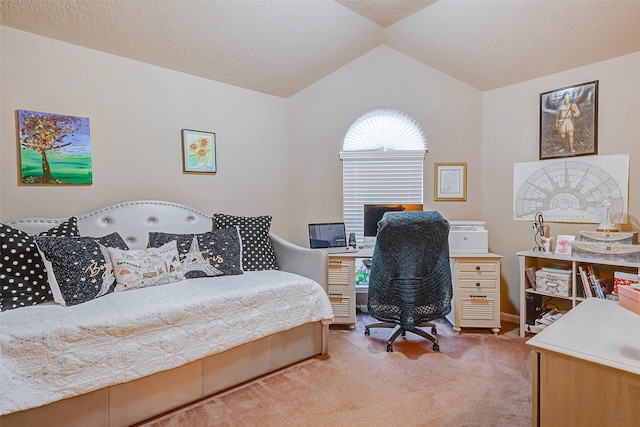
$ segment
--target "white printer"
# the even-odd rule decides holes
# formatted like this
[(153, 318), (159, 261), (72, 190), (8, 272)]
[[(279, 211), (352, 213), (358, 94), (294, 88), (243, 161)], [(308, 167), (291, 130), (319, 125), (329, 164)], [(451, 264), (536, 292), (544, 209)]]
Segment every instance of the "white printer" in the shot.
[(488, 253), (488, 232), (485, 228), (485, 221), (448, 221), (450, 226), (449, 239), (449, 252), (453, 254), (484, 254)]

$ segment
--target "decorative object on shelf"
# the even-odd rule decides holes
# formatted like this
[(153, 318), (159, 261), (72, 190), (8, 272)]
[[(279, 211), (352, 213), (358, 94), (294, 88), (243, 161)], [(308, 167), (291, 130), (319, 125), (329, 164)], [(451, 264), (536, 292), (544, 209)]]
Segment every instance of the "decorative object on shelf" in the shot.
[(216, 145), (215, 133), (183, 129), (182, 132), (182, 146), (183, 168), (183, 173), (217, 173), (217, 168)]
[(536, 246), (533, 247), (534, 252), (536, 250), (540, 251), (549, 252), (550, 248), (551, 238), (544, 235), (546, 234), (543, 216), (541, 212), (537, 212), (535, 216), (535, 220), (533, 225), (533, 229), (535, 232), (534, 239)]
[(597, 229), (598, 232), (617, 232), (619, 227), (615, 224), (613, 222), (611, 214), (612, 206), (611, 199), (607, 197), (603, 200), (601, 205), (604, 209), (603, 215), (603, 219)]
[(638, 244), (638, 231), (616, 232), (609, 232), (587, 231), (579, 231), (579, 240), (581, 241), (605, 243), (628, 244)]
[(576, 85), (553, 90), (540, 94), (540, 136), (539, 159), (597, 154), (598, 81), (593, 81)]
[(466, 201), (467, 195), (467, 163), (463, 162), (448, 162), (444, 163), (434, 163), (434, 201)]
[(573, 250), (576, 256), (580, 256), (590, 258), (618, 261), (624, 261), (637, 263), (640, 262), (640, 245), (618, 244), (578, 241), (572, 242)]
[(572, 255), (572, 243), (575, 239), (575, 235), (558, 235), (556, 240), (556, 244), (555, 253), (561, 255)]
[(92, 166), (89, 118), (26, 110), (17, 110), (18, 132), (20, 155), (21, 184), (36, 185), (92, 185)]
[(584, 257), (617, 261), (640, 262), (640, 246), (637, 239), (638, 232), (608, 232), (586, 231), (579, 231), (579, 240), (572, 243), (573, 250), (575, 255)]

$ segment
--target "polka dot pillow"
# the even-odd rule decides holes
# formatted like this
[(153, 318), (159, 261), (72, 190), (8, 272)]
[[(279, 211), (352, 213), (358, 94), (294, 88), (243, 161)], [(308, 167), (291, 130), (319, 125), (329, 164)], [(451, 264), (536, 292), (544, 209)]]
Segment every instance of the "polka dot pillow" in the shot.
[[(33, 236), (4, 224), (0, 224), (0, 285), (0, 305), (2, 311), (33, 305), (53, 300), (53, 296), (50, 288), (44, 263), (38, 250)], [(38, 235), (45, 236), (60, 236), (71, 237), (78, 236), (77, 218), (72, 217), (59, 225)]]
[(272, 216), (247, 217), (227, 215), (223, 214), (214, 214), (215, 227), (221, 229), (238, 226), (239, 231), (242, 244), (242, 262), (244, 271), (277, 270), (276, 258), (269, 235), (270, 227)]

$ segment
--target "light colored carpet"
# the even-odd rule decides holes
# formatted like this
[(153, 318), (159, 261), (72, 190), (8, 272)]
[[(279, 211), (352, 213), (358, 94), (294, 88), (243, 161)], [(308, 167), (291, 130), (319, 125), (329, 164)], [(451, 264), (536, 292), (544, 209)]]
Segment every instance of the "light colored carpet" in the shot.
[(496, 336), (487, 329), (463, 329), (461, 334), (455, 335), (449, 323), (444, 320), (437, 321), (440, 352), (434, 354), (430, 342), (410, 333), (396, 340), (393, 352), (387, 354), (385, 340), (391, 329), (372, 329), (370, 337), (364, 336), (364, 325), (375, 321), (367, 315), (359, 313), (356, 331), (335, 327), (330, 330), (330, 355), (310, 359), (142, 424), (146, 427), (201, 426), (373, 426), (377, 425), (447, 427), (476, 426), (480, 427), (497, 426), (514, 427), (531, 425), (531, 369), (530, 350), (518, 333), (518, 325), (503, 322), (501, 334)]

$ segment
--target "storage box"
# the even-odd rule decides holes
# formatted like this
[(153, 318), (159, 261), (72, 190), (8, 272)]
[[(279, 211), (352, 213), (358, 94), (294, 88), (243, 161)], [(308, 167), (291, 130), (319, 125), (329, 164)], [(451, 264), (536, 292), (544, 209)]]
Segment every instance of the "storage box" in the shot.
[(551, 271), (538, 270), (536, 273), (536, 291), (539, 292), (551, 295), (555, 295), (568, 297), (571, 296), (571, 273), (549, 272)]
[(619, 305), (632, 311), (640, 315), (640, 290), (635, 289), (631, 286), (619, 286)]
[(640, 262), (640, 245), (621, 244), (611, 243), (603, 243), (579, 241), (573, 241), (571, 244), (574, 256), (589, 258), (603, 259), (607, 260), (632, 262), (636, 263)]
[(619, 293), (618, 288), (621, 286), (625, 286), (634, 284), (638, 284), (639, 279), (638, 275), (634, 273), (630, 273), (615, 271), (614, 273), (613, 292), (617, 294)]
[(579, 231), (579, 240), (581, 241), (605, 243), (628, 244), (637, 244), (637, 237), (638, 233), (637, 231), (629, 232), (609, 232), (587, 231)]

